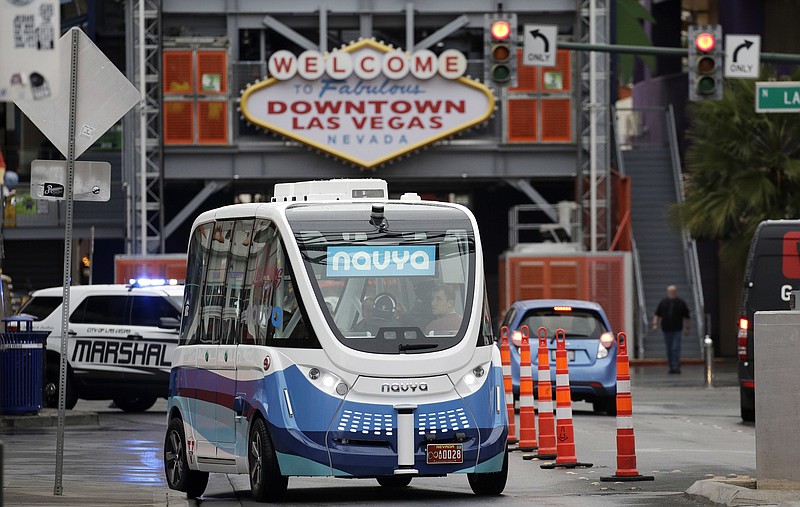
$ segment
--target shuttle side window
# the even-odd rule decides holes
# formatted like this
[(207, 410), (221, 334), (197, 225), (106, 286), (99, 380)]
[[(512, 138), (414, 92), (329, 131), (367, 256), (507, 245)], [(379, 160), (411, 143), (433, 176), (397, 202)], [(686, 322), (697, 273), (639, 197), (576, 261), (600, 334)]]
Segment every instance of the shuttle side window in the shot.
[(482, 313), (481, 331), (478, 337), (478, 342), (477, 346), (482, 346), (494, 344), (494, 338), (487, 293), (484, 286), (484, 293)]
[(209, 244), (213, 223), (209, 223), (198, 226), (195, 230), (190, 241), (182, 315), (182, 319), (179, 344), (184, 345), (198, 343), (201, 337), (202, 322), (201, 317), (201, 303), (202, 287), (205, 271), (205, 267), (208, 261)]
[(273, 272), (276, 268), (274, 259), (278, 242), (276, 229), (269, 220), (256, 220), (252, 236), (252, 244), (249, 251), (246, 275), (245, 286), (249, 287), (249, 297), (243, 300), (243, 309), (240, 315), (243, 321), (242, 328), (241, 343), (261, 345), (267, 345), (268, 336), (273, 332), (272, 317), (272, 302), (276, 273)]
[(208, 344), (220, 344), (222, 334), (222, 310), (225, 300), (225, 280), (234, 222), (230, 221), (221, 221), (216, 223), (211, 237), (209, 257), (203, 291), (202, 328), (200, 342)]
[(233, 229), (224, 290), (224, 305), (222, 311), (220, 343), (226, 345), (236, 343), (239, 332), (240, 311), (245, 277), (253, 227), (253, 220), (240, 220), (235, 222)]

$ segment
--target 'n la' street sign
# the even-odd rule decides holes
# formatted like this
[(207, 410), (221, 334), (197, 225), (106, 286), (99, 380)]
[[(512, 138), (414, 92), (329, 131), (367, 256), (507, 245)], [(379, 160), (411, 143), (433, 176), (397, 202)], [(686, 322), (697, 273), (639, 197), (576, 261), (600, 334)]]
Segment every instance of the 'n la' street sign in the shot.
[(781, 81), (777, 82), (756, 82), (756, 112), (764, 113), (769, 112), (777, 112), (781, 113), (800, 112), (800, 82), (794, 82)]

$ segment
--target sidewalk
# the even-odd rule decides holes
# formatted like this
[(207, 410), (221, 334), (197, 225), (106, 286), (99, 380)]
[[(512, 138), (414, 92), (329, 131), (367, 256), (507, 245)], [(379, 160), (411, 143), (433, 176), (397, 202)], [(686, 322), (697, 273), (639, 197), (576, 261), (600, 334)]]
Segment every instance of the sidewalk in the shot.
[[(58, 424), (58, 409), (43, 408), (37, 415), (16, 415), (0, 414), (0, 430), (12, 429), (56, 427)], [(69, 410), (65, 410), (65, 425), (70, 426), (79, 426), (90, 425), (97, 426), (99, 423), (99, 417), (96, 412)]]
[[(713, 381), (710, 387), (705, 384), (705, 365), (700, 361), (687, 361), (682, 363), (682, 374), (668, 374), (666, 362), (662, 360), (631, 360), (631, 374), (634, 393), (637, 386), (681, 388), (738, 388), (737, 360), (733, 358), (724, 358), (715, 360)], [(800, 490), (757, 489), (757, 479), (745, 476), (735, 477), (713, 477), (695, 482), (686, 492), (688, 496), (714, 504), (732, 507), (761, 506), (800, 507)]]

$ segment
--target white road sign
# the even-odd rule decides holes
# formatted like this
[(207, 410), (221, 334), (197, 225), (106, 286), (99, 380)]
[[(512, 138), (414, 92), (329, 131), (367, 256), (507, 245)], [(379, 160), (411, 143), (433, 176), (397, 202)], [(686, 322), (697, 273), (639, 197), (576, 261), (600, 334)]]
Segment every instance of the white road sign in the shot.
[[(110, 200), (111, 172), (111, 166), (109, 162), (89, 161), (76, 161), (74, 171), (73, 199), (77, 201), (106, 201)], [(31, 162), (31, 194), (36, 198), (48, 200), (64, 200), (66, 183), (67, 167), (67, 162), (59, 160), (37, 160)]]
[(67, 154), (70, 114), (69, 101), (71, 49), (70, 39), (72, 30), (79, 30), (77, 78), (77, 96), (75, 140), (75, 157), (78, 157), (140, 100), (140, 93), (87, 36), (76, 27), (62, 35), (57, 52), (62, 63), (57, 79), (63, 92), (56, 97), (43, 100), (15, 100), (16, 104), (66, 158)]
[(758, 78), (760, 69), (760, 49), (761, 37), (758, 35), (736, 35), (730, 34), (725, 36), (725, 45), (724, 76), (728, 78)]
[(55, 0), (7, 0), (0, 5), (0, 101), (33, 100), (41, 100), (57, 94), (60, 62), (57, 48), (60, 29), (60, 2)]
[(524, 40), (523, 65), (531, 66), (554, 67), (556, 62), (557, 38), (557, 25), (544, 25), (524, 24)]

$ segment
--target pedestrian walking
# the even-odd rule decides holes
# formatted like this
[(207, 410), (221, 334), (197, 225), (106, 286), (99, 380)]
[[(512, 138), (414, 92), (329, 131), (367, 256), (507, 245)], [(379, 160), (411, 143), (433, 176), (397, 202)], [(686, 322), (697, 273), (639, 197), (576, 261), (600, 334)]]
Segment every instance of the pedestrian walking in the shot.
[(660, 323), (664, 336), (668, 362), (669, 374), (680, 374), (681, 336), (681, 331), (687, 336), (689, 332), (690, 316), (688, 307), (684, 301), (677, 296), (677, 288), (674, 284), (667, 287), (667, 297), (660, 301), (653, 317), (652, 330), (657, 330)]

